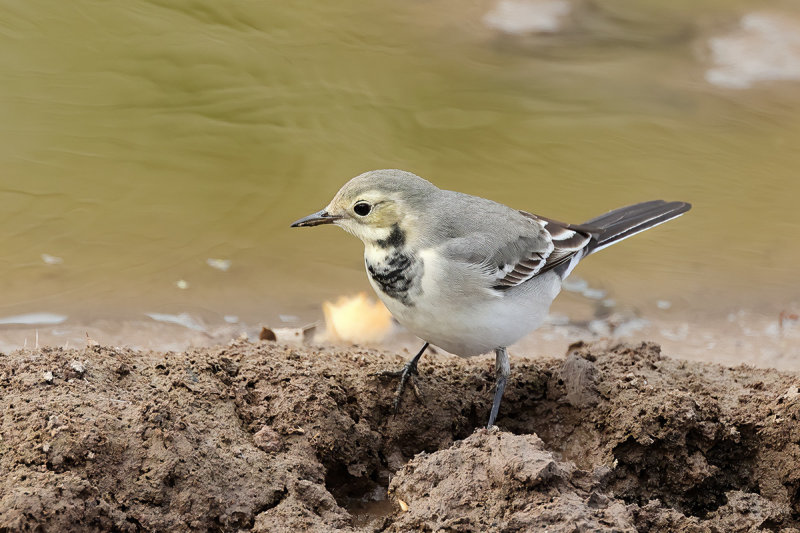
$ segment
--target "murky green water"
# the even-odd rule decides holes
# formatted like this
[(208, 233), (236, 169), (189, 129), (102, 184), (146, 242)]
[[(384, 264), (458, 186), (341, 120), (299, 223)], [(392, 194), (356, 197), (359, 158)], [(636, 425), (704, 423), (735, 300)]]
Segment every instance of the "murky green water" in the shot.
[[(512, 37), (487, 27), (482, 20), (495, 2), (362, 2), (104, 1), (4, 0), (0, 12), (0, 316), (43, 310), (87, 318), (151, 312), (191, 312), (268, 319), (280, 313), (309, 314), (323, 298), (367, 288), (358, 241), (334, 228), (290, 230), (287, 223), (323, 206), (345, 180), (367, 169), (391, 167), (409, 169), (443, 186), (481, 195), (550, 217), (578, 222), (627, 203), (656, 198), (689, 200), (696, 206), (689, 215), (589, 260), (576, 273), (632, 304), (661, 297), (701, 309), (798, 299), (797, 266), (800, 256), (800, 82), (761, 83), (743, 91), (715, 87), (706, 81), (708, 37), (735, 27), (741, 14), (765, 9), (800, 17), (797, 5), (746, 1), (576, 3), (564, 30), (551, 35)], [(208, 257), (231, 260), (228, 272), (208, 267)], [(42, 253), (63, 261), (46, 265)]]

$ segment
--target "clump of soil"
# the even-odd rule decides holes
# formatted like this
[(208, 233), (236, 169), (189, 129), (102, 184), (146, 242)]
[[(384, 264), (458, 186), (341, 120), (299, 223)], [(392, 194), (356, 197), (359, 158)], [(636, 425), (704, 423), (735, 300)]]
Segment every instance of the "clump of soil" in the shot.
[(343, 351), (240, 342), (224, 347), (176, 353), (151, 353), (96, 346), (81, 350), (43, 349), (0, 354), (0, 530), (177, 531), (332, 531), (519, 531), (545, 529), (549, 531), (798, 531), (800, 527), (800, 397), (797, 374), (687, 362), (662, 357), (657, 345), (575, 345), (565, 359), (516, 360), (498, 421), (499, 430), (481, 430), (489, 413), (494, 360), (427, 356), (420, 365), (421, 402), (407, 390), (400, 415), (391, 411), (395, 383), (375, 376), (378, 371), (401, 366), (403, 357), (354, 348)]

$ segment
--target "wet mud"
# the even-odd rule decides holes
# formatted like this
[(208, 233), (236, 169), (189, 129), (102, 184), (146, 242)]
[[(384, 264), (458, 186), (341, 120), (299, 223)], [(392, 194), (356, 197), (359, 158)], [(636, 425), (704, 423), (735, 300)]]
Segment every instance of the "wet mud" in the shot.
[(407, 356), (356, 348), (343, 350), (242, 342), (216, 348), (162, 353), (93, 346), (78, 350), (48, 348), (0, 354), (0, 531), (515, 531), (784, 531), (800, 531), (800, 377), (795, 374), (742, 366), (731, 368), (664, 357), (656, 344), (577, 344), (563, 358), (512, 360), (512, 373), (495, 430), (483, 430), (492, 398), (493, 360), (430, 355), (420, 362), (419, 399), (407, 389), (399, 415), (391, 411), (396, 382), (375, 375), (378, 371), (399, 368)]

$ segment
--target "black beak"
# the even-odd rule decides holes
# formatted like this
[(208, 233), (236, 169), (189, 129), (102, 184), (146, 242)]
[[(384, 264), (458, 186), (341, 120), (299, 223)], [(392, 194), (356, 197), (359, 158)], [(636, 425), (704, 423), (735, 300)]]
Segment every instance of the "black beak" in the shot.
[(331, 223), (342, 218), (341, 216), (333, 215), (328, 214), (324, 209), (302, 218), (292, 223), (290, 227), (308, 227)]

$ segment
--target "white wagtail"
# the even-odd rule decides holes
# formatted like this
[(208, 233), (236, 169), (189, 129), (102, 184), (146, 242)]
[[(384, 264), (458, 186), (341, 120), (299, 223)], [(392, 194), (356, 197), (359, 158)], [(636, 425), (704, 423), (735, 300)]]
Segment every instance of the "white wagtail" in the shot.
[(495, 350), (496, 389), (487, 427), (493, 427), (510, 370), (507, 347), (541, 325), (564, 280), (581, 259), (612, 244), (683, 214), (692, 207), (687, 203), (656, 200), (620, 208), (575, 226), (514, 209), (484, 198), (442, 189), (409, 172), (391, 169), (366, 172), (346, 182), (326, 208), (292, 223), (293, 228), (333, 223), (362, 240), (365, 246), (365, 264), (371, 286), (399, 323), (426, 342), (417, 355), (395, 374), (401, 377), (394, 406), (396, 410), (404, 387), (429, 343), (465, 358)]

